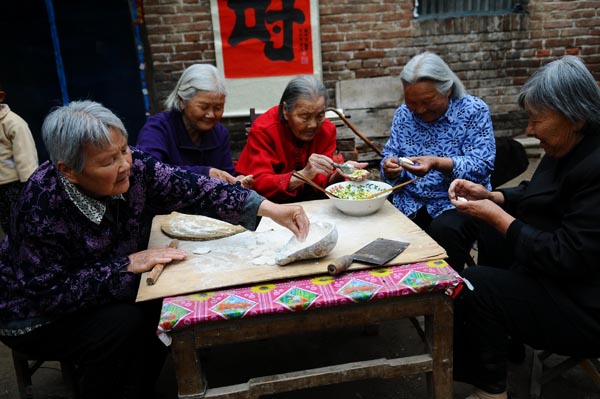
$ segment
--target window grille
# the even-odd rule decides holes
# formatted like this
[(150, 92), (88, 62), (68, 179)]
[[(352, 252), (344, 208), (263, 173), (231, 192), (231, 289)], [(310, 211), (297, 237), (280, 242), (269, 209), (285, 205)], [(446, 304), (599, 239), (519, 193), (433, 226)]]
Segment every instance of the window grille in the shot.
[(497, 14), (520, 13), (525, 12), (524, 7), (524, 1), (510, 0), (415, 0), (413, 12), (415, 18), (419, 18), (423, 19), (430, 18), (442, 18), (457, 17), (471, 15), (486, 15)]

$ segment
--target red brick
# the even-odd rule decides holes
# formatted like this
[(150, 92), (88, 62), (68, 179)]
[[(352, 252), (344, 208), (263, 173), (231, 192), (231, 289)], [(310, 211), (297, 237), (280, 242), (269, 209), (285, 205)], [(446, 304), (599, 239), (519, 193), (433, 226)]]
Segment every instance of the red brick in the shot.
[(550, 50), (546, 49), (541, 49), (537, 51), (536, 54), (537, 57), (548, 57), (550, 54)]

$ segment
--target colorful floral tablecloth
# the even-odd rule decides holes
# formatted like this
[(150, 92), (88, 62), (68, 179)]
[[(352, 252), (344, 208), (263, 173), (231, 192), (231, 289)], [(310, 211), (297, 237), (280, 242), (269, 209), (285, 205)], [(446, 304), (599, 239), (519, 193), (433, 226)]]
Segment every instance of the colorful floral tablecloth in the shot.
[(249, 286), (164, 298), (157, 334), (167, 344), (171, 344), (167, 332), (194, 325), (201, 322), (234, 319), (274, 313), (308, 311), (316, 309), (370, 301), (388, 297), (411, 295), (428, 292), (443, 291), (448, 295), (455, 296), (462, 286), (462, 279), (443, 259), (426, 262), (352, 271), (347, 272), (337, 276), (323, 275), (307, 278), (280, 281)]

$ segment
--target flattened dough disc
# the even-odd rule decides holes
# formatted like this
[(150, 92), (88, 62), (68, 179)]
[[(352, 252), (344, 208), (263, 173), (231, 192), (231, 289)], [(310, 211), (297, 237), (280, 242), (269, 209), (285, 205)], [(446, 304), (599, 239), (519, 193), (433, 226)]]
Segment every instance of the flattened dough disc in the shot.
[(189, 240), (204, 241), (222, 238), (234, 235), (246, 231), (244, 227), (235, 225), (205, 216), (184, 214), (176, 212), (169, 214), (161, 225), (161, 230), (167, 235), (173, 238), (184, 240)]

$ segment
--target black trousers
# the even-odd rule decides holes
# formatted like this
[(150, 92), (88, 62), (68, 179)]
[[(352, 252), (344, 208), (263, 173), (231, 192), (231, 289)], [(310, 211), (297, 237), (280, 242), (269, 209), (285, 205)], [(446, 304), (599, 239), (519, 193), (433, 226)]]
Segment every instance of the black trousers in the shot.
[(157, 338), (156, 333), (162, 300), (135, 303), (111, 304), (71, 314), (22, 336), (10, 337), (0, 337), (7, 346), (20, 352), (46, 359), (64, 360), (73, 362), (78, 368), (80, 399), (109, 398), (152, 398), (154, 394), (154, 387), (162, 368), (168, 348)]
[(538, 276), (516, 271), (478, 265), (467, 269), (460, 274), (475, 287), (472, 291), (465, 286), (455, 301), (454, 366), (454, 376), (456, 380), (472, 384), (490, 393), (499, 393), (506, 390), (508, 337), (524, 343), (536, 349), (544, 349), (563, 355), (589, 357), (600, 355), (600, 311), (596, 309), (586, 309), (573, 302), (565, 295), (561, 294), (560, 282), (553, 283)]
[(479, 227), (479, 223), (470, 216), (460, 213), (454, 209), (446, 211), (434, 218), (429, 215), (425, 207), (409, 217), (413, 220), (413, 222), (430, 235), (438, 244), (444, 248), (448, 256), (447, 261), (450, 266), (458, 272), (463, 271), (465, 264), (469, 265), (473, 263), (470, 253), (472, 246), (478, 237)]

